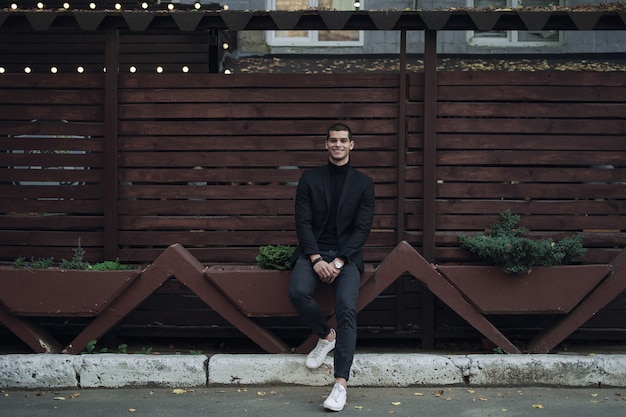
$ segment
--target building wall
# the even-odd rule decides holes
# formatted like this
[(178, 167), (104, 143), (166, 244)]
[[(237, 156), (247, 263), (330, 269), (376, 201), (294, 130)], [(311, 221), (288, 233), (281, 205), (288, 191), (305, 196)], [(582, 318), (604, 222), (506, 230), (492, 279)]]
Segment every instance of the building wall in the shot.
[[(480, 47), (468, 45), (467, 31), (446, 31), (438, 34), (438, 54), (521, 54), (536, 53), (543, 54), (600, 53), (626, 53), (626, 31), (568, 31), (563, 34), (563, 43), (557, 46), (533, 47)], [(265, 54), (393, 54), (399, 53), (400, 33), (391, 31), (373, 31), (365, 32), (364, 47), (273, 47), (267, 44), (264, 31), (240, 33), (239, 52), (241, 56)], [(381, 10), (414, 8), (414, 0), (398, 1), (371, 0), (361, 0), (361, 8), (365, 10)], [(420, 0), (417, 6), (422, 9), (440, 9), (452, 7), (468, 7), (470, 0)], [(268, 10), (269, 0), (233, 0), (226, 3), (231, 10)], [(418, 31), (407, 32), (408, 54), (419, 54), (423, 52), (423, 31)], [(565, 0), (565, 5), (571, 6), (590, 3), (584, 0)], [(594, 3), (609, 3), (611, 0), (603, 0)]]

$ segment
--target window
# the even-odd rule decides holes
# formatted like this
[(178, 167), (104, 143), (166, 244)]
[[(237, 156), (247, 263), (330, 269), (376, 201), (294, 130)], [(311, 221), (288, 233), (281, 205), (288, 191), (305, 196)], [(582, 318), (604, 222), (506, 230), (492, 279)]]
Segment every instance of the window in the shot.
[[(275, 46), (359, 46), (363, 45), (363, 31), (355, 30), (330, 30), (326, 31), (290, 30), (285, 31), (270, 31), (268, 34), (268, 44)], [(270, 10), (301, 10), (309, 8), (329, 9), (338, 10), (356, 10), (360, 3), (354, 0), (270, 0)]]
[[(469, 32), (469, 44), (473, 46), (517, 46), (521, 47), (536, 46), (558, 46), (562, 44), (562, 34), (558, 31), (503, 31), (493, 30), (491, 31), (479, 31)], [(481, 8), (486, 7), (504, 8), (529, 7), (549, 7), (559, 3), (552, 0), (470, 0), (470, 5)]]

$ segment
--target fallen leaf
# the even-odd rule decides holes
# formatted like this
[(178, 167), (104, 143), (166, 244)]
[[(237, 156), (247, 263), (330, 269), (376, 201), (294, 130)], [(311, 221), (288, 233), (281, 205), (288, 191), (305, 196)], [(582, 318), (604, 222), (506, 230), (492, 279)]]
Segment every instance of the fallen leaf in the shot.
[(481, 401), (488, 401), (488, 400), (487, 398), (482, 396), (478, 396), (478, 399)]
[(266, 392), (262, 391), (258, 391), (257, 394), (259, 396), (265, 396), (266, 394)]
[(177, 388), (178, 389), (173, 389), (172, 393), (176, 395), (178, 395), (186, 393), (187, 391), (183, 389)]
[(436, 397), (441, 397), (444, 393), (444, 391), (443, 390), (440, 390), (433, 392), (433, 395)]
[(392, 405), (397, 406), (401, 405), (401, 402), (391, 402)]
[(67, 398), (60, 396), (56, 397), (54, 397), (54, 400), (61, 401), (67, 400), (65, 399)]
[(414, 395), (417, 396), (424, 396), (424, 394), (420, 392), (415, 392)]
[(135, 408), (129, 408), (128, 412), (129, 411), (131, 413), (133, 413), (137, 411)]
[(592, 397), (596, 397), (599, 395), (596, 393), (594, 393), (589, 395)]
[(71, 395), (70, 394), (70, 399), (72, 400), (80, 396), (80, 393), (77, 392), (75, 393)]
[(468, 389), (467, 392), (471, 394), (474, 394), (475, 392), (476, 391), (472, 389)]
[(364, 408), (363, 406), (356, 406), (355, 404), (354, 408), (360, 410)]
[(532, 408), (539, 409), (543, 409), (543, 405), (539, 404), (534, 404), (533, 403)]

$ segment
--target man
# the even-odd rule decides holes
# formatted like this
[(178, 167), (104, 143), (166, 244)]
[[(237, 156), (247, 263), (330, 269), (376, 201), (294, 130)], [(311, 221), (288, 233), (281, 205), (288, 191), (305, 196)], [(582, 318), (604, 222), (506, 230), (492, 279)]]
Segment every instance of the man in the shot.
[[(300, 316), (320, 338), (316, 346), (309, 354), (305, 365), (312, 370), (320, 367), (328, 353), (334, 349), (334, 369), (335, 383), (331, 393), (324, 402), (324, 408), (341, 412), (348, 396), (346, 390), (356, 345), (356, 307), (360, 283), (360, 275), (364, 268), (362, 249), (370, 232), (374, 211), (374, 189), (373, 180), (350, 166), (350, 152), (355, 146), (351, 130), (346, 124), (336, 123), (328, 128), (325, 144), (330, 159), (326, 165), (304, 172), (298, 184), (295, 201), (295, 214), (296, 232), (299, 243), (292, 258), (293, 268), (290, 281), (289, 298)], [(337, 320), (337, 329), (331, 329), (320, 307), (312, 296), (319, 284), (333, 285), (335, 295), (335, 313)]]

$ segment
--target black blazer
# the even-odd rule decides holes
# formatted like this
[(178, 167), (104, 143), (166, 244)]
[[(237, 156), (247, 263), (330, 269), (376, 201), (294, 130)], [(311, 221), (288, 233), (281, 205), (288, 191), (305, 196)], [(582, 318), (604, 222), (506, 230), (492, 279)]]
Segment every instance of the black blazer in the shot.
[[(364, 270), (362, 249), (370, 233), (374, 212), (374, 205), (375, 197), (373, 179), (349, 166), (337, 210), (337, 233), (339, 245), (337, 256), (343, 258), (349, 263), (354, 263), (360, 271)], [(328, 216), (331, 197), (331, 187), (330, 170), (327, 164), (304, 172), (298, 183), (295, 202), (295, 214), (296, 232), (299, 243), (292, 258), (293, 264), (301, 254), (310, 255), (320, 252), (317, 242), (323, 231)]]

